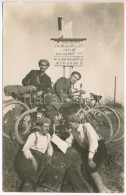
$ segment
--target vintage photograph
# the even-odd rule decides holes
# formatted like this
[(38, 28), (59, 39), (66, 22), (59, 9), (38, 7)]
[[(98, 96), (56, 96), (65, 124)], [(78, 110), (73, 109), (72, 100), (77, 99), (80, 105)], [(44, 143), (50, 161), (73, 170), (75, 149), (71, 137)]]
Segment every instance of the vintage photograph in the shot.
[(75, 193), (79, 192), (84, 193), (124, 193), (124, 2), (79, 2), (75, 1), (71, 2), (15, 1), (2, 1), (2, 8), (2, 83), (3, 98), (2, 129), (2, 192), (50, 192)]

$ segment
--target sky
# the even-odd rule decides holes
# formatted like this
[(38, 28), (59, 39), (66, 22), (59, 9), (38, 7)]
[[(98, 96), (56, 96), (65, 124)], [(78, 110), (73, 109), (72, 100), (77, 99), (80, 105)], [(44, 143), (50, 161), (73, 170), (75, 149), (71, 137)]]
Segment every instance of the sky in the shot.
[[(50, 38), (58, 38), (60, 35), (58, 28), (57, 18), (58, 16), (62, 17), (65, 23), (72, 21), (73, 25), (73, 38), (88, 38), (84, 43), (84, 58), (82, 67), (74, 67), (73, 70), (77, 70), (82, 74), (82, 78), (75, 87), (79, 87), (80, 83), (83, 83), (83, 87), (86, 91), (87, 95), (91, 92), (102, 95), (105, 97), (108, 96), (112, 98), (114, 97), (114, 87), (115, 75), (117, 80), (116, 91), (116, 101), (123, 104), (124, 98), (124, 7), (123, 3), (98, 3), (76, 2), (23, 2), (19, 1), (17, 2), (3, 2), (3, 76), (3, 86), (8, 85), (21, 85), (21, 81), (30, 70), (35, 69), (39, 69), (38, 62), (41, 59), (47, 59), (51, 64), (47, 72), (47, 73), (51, 78), (53, 82), (54, 82), (63, 75), (63, 67), (55, 66), (53, 61), (54, 49), (54, 43)], [(67, 68), (66, 75), (68, 78), (69, 71)]]

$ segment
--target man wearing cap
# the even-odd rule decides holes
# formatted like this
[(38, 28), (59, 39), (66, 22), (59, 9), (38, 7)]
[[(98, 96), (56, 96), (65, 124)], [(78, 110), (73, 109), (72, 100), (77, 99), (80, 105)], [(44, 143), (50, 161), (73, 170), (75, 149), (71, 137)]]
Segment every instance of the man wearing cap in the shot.
[[(21, 151), (19, 151), (17, 155), (15, 160), (14, 165), (15, 170), (20, 178), (23, 182), (24, 183), (22, 192), (23, 191), (35, 191), (36, 184), (38, 180), (38, 178), (42, 170), (44, 170), (46, 166), (46, 164), (50, 164), (53, 152), (53, 149), (50, 140), (50, 134), (48, 133), (49, 129), (50, 121), (48, 118), (41, 118), (43, 119), (38, 119), (37, 124), (37, 130), (29, 135), (28, 138)], [(45, 154), (47, 151), (47, 155)]]
[(70, 135), (66, 140), (67, 143), (69, 147), (71, 146), (74, 140), (75, 140), (79, 147), (81, 152), (82, 162), (82, 174), (84, 175), (85, 171), (86, 172), (90, 175), (94, 182), (99, 192), (103, 193), (107, 193), (110, 192), (108, 188), (103, 184), (102, 179), (98, 173), (97, 171), (101, 164), (106, 160), (107, 156), (107, 149), (105, 144), (103, 140), (101, 140), (94, 129), (91, 125), (90, 123), (81, 124), (81, 122), (78, 116), (74, 115), (70, 115), (68, 118), (68, 123), (71, 129)]
[(22, 81), (23, 86), (34, 86), (37, 92), (38, 97), (39, 96), (42, 95), (44, 91), (48, 88), (52, 89), (51, 88), (51, 78), (44, 72), (49, 68), (50, 64), (48, 61), (49, 60), (43, 59), (38, 62), (40, 70), (31, 70)]

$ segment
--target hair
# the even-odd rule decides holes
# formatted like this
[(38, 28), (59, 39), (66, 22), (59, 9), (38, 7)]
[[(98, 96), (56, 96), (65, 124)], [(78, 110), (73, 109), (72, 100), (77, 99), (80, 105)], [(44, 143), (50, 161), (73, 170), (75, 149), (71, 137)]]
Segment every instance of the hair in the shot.
[(79, 72), (75, 71), (70, 74), (72, 75), (77, 74), (79, 77), (79, 81), (81, 78), (81, 74)]
[(38, 63), (39, 65), (39, 67), (42, 62), (46, 63), (46, 64), (49, 68), (50, 64), (49, 61), (45, 59), (41, 59)]

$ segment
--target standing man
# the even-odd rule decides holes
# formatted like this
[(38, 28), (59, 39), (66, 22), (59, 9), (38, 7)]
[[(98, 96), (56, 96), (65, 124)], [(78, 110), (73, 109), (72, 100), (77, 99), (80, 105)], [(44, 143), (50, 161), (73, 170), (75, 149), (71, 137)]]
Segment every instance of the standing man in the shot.
[[(107, 156), (107, 150), (104, 140), (100, 139), (93, 127), (92, 127), (90, 123), (81, 124), (80, 121), (79, 117), (75, 115), (72, 115), (68, 117), (68, 123), (71, 129), (71, 131), (70, 135), (66, 140), (67, 143), (69, 147), (73, 145), (72, 144), (74, 141), (75, 140), (78, 145), (79, 147), (80, 145), (80, 150), (82, 158), (82, 174), (84, 175), (85, 171), (91, 177), (99, 192), (102, 193), (108, 193), (110, 192), (108, 188), (104, 185), (101, 177), (97, 171), (101, 164), (106, 160)], [(73, 183), (73, 187), (75, 185), (80, 185), (80, 183), (76, 184), (73, 180), (72, 174), (68, 176), (70, 181)]]
[(50, 64), (48, 61), (49, 60), (43, 59), (38, 62), (40, 70), (31, 70), (22, 81), (23, 86), (31, 86), (29, 85), (35, 86), (37, 93), (38, 96), (41, 96), (47, 88), (50, 88), (51, 90), (51, 78), (44, 72), (49, 68)]

